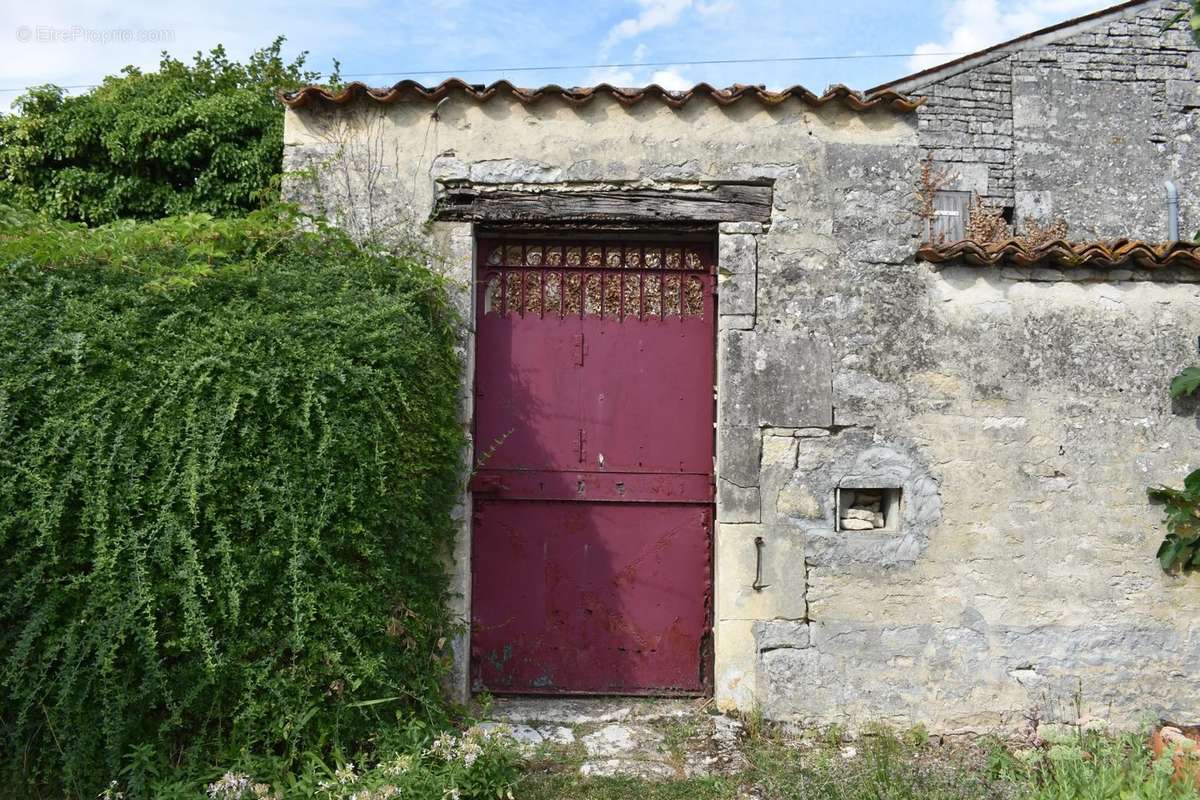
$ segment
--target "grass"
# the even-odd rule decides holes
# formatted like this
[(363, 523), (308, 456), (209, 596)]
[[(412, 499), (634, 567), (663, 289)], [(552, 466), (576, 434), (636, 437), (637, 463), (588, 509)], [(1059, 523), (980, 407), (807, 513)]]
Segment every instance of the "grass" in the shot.
[[(1170, 760), (1155, 762), (1142, 735), (1112, 737), (1093, 733), (1076, 733), (1038, 748), (1017, 748), (992, 738), (950, 744), (917, 728), (898, 734), (881, 729), (873, 730), (847, 745), (836, 732), (823, 732), (800, 739), (784, 736), (775, 726), (747, 726), (745, 768), (735, 775), (655, 781), (632, 778), (582, 778), (578, 772), (584, 756), (579, 748), (562, 748), (556, 752), (544, 751), (530, 763), (517, 793), (524, 800), (823, 800), (1157, 800), (1194, 800), (1200, 796), (1189, 782), (1172, 782)], [(668, 750), (679, 746), (691, 731), (667, 731)]]
[(561, 774), (534, 776), (519, 786), (521, 800), (721, 800), (738, 797), (736, 793), (739, 783), (736, 778), (700, 778), (654, 781), (623, 777), (582, 779), (577, 775)]

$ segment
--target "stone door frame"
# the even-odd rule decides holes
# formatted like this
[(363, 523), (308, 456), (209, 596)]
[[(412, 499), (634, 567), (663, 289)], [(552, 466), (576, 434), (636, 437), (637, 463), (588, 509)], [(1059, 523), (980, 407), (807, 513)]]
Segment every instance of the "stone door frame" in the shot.
[[(754, 699), (756, 650), (748, 625), (722, 626), (722, 586), (741, 579), (745, 554), (722, 534), (722, 523), (744, 522), (759, 502), (758, 488), (739, 485), (736, 473), (742, 450), (757, 449), (758, 437), (746, 442), (742, 431), (731, 430), (723, 423), (720, 399), (728, 372), (724, 339), (729, 331), (753, 330), (757, 313), (758, 237), (768, 229), (773, 199), (773, 184), (760, 182), (671, 185), (606, 185), (600, 188), (557, 185), (477, 186), (466, 182), (440, 185), (430, 229), (432, 245), (455, 286), (453, 301), (467, 324), (461, 341), (464, 375), (460, 405), (460, 421), (470, 432), (474, 414), (475, 334), (474, 330), (478, 239), (489, 232), (540, 227), (621, 230), (706, 230), (715, 234), (719, 275), (716, 293), (716, 518), (713, 537), (714, 574), (713, 653), (714, 697), (722, 707), (748, 707)], [(470, 700), (470, 659), (472, 498), (465, 481), (455, 511), (457, 530), (449, 568), (452, 615), (468, 627), (451, 641), (452, 667), (446, 688), (451, 699), (464, 703)], [(463, 454), (464, 474), (471, 470), (475, 443), (468, 442)]]

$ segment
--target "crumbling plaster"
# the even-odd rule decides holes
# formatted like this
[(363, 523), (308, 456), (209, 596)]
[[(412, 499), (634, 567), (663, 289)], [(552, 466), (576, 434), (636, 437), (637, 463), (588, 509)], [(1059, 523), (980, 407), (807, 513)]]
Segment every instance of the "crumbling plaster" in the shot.
[[(700, 99), (677, 111), (649, 101), (627, 109), (603, 97), (578, 110), (549, 99), (529, 108), (503, 99), (480, 105), (454, 96), (434, 116), (425, 102), (288, 112), (285, 137), (289, 197), (340, 221), (373, 190), (393, 217), (379, 222), (384, 232), (417, 237), (433, 263), (456, 279), (465, 320), (471, 320), (472, 225), (429, 221), (439, 186), (456, 181), (524, 189), (638, 185), (681, 188), (708, 182), (770, 181), (775, 202), (769, 226), (730, 220), (716, 231), (719, 248), (717, 532), (715, 538), (715, 695), (722, 708), (761, 706), (770, 717), (820, 722), (920, 721), (938, 730), (987, 729), (1016, 724), (1034, 706), (1053, 716), (1080, 685), (1087, 707), (1127, 725), (1155, 713), (1186, 714), (1200, 691), (1200, 674), (1189, 667), (1200, 653), (1200, 580), (1165, 576), (1154, 561), (1160, 512), (1145, 501), (1145, 484), (1178, 479), (1195, 456), (1197, 409), (1165, 400), (1168, 377), (1192, 357), (1200, 323), (1200, 289), (1196, 283), (1150, 281), (1132, 273), (1073, 282), (1055, 274), (932, 267), (913, 262), (918, 227), (913, 215), (921, 151), (914, 115), (739, 103), (726, 109)], [(902, 523), (896, 532), (834, 532), (833, 489), (874, 483), (903, 488)], [(455, 564), (456, 612), (469, 610), (469, 500), (465, 498)], [(754, 591), (756, 536), (764, 538), (763, 591)], [(371, 169), (346, 162), (351, 151), (377, 153)], [(357, 113), (362, 121), (340, 140), (329, 132)], [(465, 642), (457, 642), (459, 690), (465, 692)], [(462, 340), (470, 384), (470, 325)], [(470, 420), (470, 386), (464, 394), (464, 425)]]

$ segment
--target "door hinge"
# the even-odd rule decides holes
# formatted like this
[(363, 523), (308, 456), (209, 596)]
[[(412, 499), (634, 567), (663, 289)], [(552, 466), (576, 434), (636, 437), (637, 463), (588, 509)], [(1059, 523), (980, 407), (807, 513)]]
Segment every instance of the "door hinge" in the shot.
[(581, 464), (585, 462), (586, 448), (586, 433), (581, 427), (578, 431), (578, 460)]
[(584, 360), (584, 335), (580, 333), (574, 335), (573, 338), (574, 362), (576, 366), (583, 366)]

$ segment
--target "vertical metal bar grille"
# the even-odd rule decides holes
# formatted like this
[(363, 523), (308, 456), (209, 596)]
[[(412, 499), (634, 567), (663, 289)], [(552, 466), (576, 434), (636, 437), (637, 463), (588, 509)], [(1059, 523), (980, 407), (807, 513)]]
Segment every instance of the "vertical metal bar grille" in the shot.
[(704, 288), (713, 269), (711, 248), (699, 245), (534, 242), (523, 244), (485, 243), (486, 255), (482, 279), (485, 283), (484, 313), (505, 316), (537, 317), (578, 315), (611, 319), (663, 320), (705, 316)]

